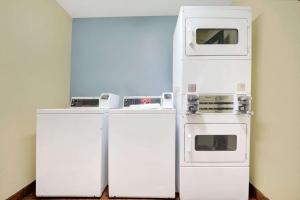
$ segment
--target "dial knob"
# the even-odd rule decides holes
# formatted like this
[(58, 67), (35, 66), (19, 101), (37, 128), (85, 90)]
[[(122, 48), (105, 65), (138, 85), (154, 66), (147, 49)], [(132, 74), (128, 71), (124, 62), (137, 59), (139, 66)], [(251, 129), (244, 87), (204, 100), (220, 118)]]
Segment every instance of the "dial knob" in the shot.
[(188, 100), (189, 102), (193, 101), (197, 101), (198, 100), (198, 96), (194, 95), (190, 95), (188, 96)]
[(195, 114), (197, 110), (197, 106), (195, 105), (190, 105), (188, 108), (188, 110), (190, 113)]

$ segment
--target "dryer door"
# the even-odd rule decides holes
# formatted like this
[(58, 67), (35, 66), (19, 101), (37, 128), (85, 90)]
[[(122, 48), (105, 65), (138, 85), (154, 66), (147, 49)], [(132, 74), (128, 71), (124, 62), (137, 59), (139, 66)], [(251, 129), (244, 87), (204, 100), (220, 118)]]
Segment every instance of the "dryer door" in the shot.
[(185, 162), (201, 163), (205, 162), (207, 163), (230, 162), (244, 162), (247, 158), (247, 141), (247, 135), (246, 124), (185, 124)]
[(186, 20), (186, 55), (191, 56), (195, 55), (200, 56), (244, 56), (248, 54), (248, 23), (247, 19), (231, 19), (209, 18), (190, 18)]

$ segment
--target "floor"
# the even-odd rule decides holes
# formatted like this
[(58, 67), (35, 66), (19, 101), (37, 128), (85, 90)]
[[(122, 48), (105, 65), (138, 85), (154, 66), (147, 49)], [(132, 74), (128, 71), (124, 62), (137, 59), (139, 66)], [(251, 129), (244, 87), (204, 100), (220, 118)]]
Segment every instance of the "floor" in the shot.
[[(106, 200), (111, 199), (108, 196), (108, 190), (106, 189), (103, 194), (101, 198), (37, 198), (34, 193), (31, 194), (24, 198), (23, 200), (29, 200), (44, 199), (51, 200), (51, 199), (60, 200), (58, 199), (62, 200), (66, 199), (70, 200), (72, 199), (76, 200), (85, 199), (83, 200), (90, 199)], [(120, 198), (122, 199), (113, 198), (113, 200), (145, 200), (143, 199), (132, 199)], [(179, 200), (179, 198), (177, 194), (176, 200)], [(147, 200), (152, 200), (150, 199), (144, 199)], [(156, 198), (155, 200), (157, 200)]]
[[(108, 194), (108, 190), (105, 190), (101, 198), (39, 198), (35, 197), (34, 193), (31, 194), (24, 198), (23, 200), (28, 200), (45, 199), (49, 200), (53, 199), (57, 200), (61, 199), (59, 200), (63, 200), (67, 199), (70, 200), (75, 199), (73, 200), (78, 200), (85, 199), (83, 200), (90, 199), (107, 200), (109, 200)], [(119, 199), (115, 198), (112, 200), (145, 200), (143, 199), (127, 199), (123, 198)], [(253, 198), (249, 198), (249, 200), (258, 200), (256, 199), (252, 197)], [(175, 200), (179, 200), (178, 194)], [(150, 199), (144, 199), (147, 200), (152, 200)], [(155, 200), (157, 200), (156, 198)]]

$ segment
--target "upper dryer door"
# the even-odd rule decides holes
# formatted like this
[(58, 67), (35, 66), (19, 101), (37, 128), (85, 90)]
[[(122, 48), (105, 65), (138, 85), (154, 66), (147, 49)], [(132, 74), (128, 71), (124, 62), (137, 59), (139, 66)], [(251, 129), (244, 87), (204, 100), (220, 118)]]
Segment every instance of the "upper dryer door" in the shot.
[(248, 54), (248, 23), (247, 19), (225, 18), (188, 18), (186, 21), (186, 55), (189, 56), (245, 56)]

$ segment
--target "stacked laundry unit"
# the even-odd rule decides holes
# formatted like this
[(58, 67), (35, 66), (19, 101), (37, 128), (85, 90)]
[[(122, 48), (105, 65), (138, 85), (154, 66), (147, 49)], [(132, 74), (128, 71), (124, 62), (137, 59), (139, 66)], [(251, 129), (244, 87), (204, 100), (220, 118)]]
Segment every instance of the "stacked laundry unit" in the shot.
[(177, 110), (178, 166), (178, 187), (181, 200), (248, 200), (249, 168), (250, 122), (251, 116), (251, 12), (248, 7), (181, 7), (174, 35), (173, 51), (173, 84), (174, 98)]

